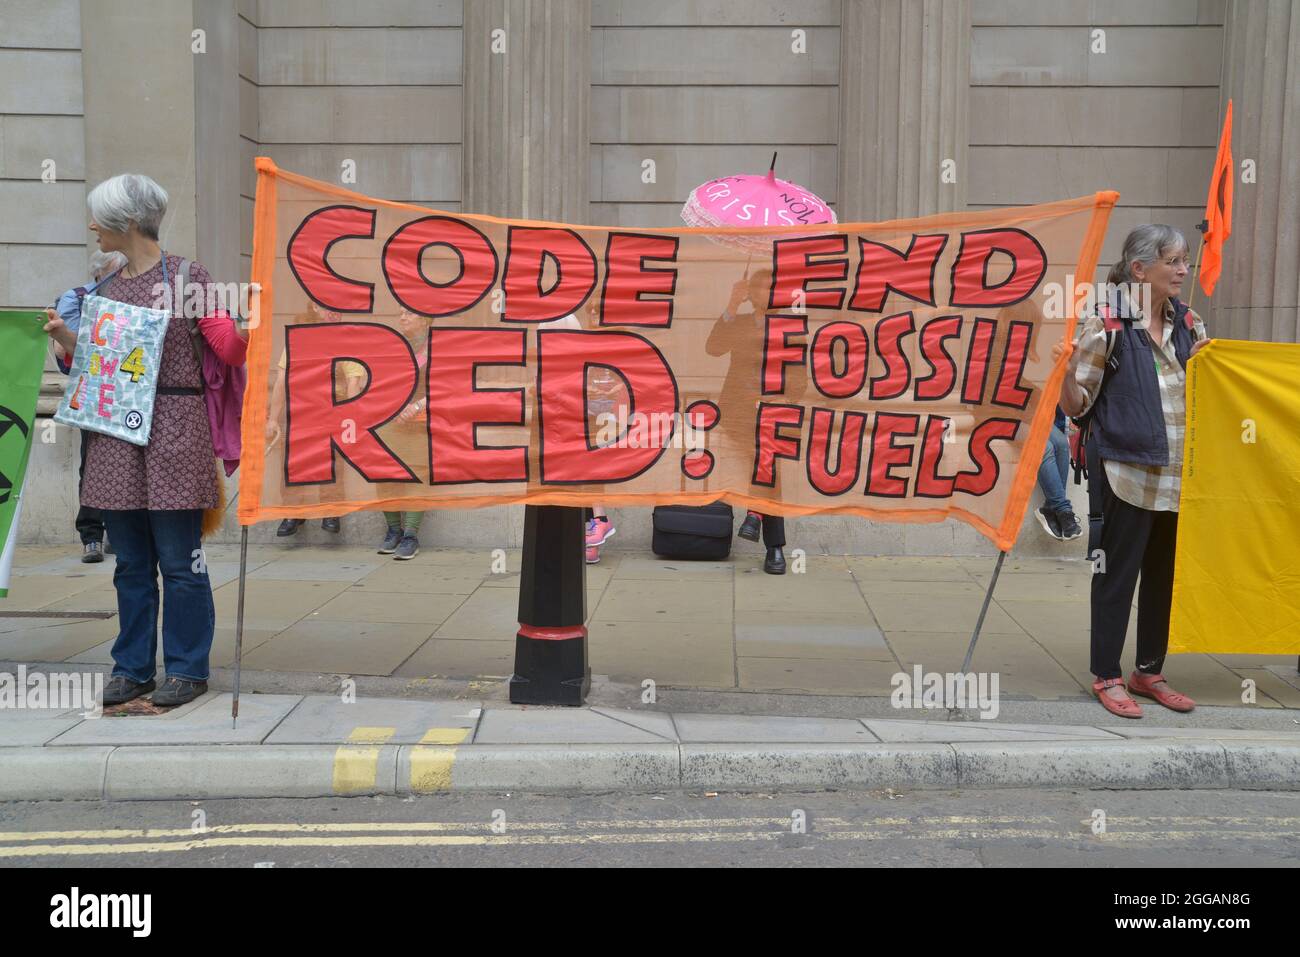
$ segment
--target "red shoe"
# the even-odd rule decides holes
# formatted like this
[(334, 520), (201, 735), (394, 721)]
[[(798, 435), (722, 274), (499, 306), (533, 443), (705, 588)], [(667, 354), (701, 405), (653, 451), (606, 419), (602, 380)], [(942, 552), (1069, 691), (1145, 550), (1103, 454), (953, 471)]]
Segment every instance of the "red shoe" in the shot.
[(1115, 699), (1106, 693), (1106, 689), (1113, 687), (1124, 687), (1124, 681), (1120, 678), (1111, 678), (1095, 681), (1092, 686), (1094, 692), (1105, 709), (1117, 716), (1127, 718), (1142, 718), (1142, 707), (1130, 697)]
[[(1195, 708), (1195, 702), (1187, 696), (1169, 688), (1167, 681), (1162, 674), (1148, 675), (1135, 671), (1129, 676), (1128, 689), (1131, 693), (1154, 699), (1159, 703), (1173, 711), (1185, 713), (1190, 712)], [(1162, 689), (1155, 687), (1162, 682), (1166, 686)]]

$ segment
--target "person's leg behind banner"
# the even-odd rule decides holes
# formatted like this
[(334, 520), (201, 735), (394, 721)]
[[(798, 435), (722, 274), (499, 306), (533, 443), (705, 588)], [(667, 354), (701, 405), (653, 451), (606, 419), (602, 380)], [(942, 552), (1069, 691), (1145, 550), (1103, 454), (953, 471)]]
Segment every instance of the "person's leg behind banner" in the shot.
[(1070, 455), (1069, 440), (1061, 429), (1055, 426), (1050, 433), (1038, 474), (1038, 484), (1044, 495), (1044, 504), (1035, 511), (1035, 518), (1050, 536), (1062, 542), (1082, 537), (1083, 532), (1066, 493), (1066, 486), (1070, 465)]
[(598, 563), (600, 559), (599, 555), (600, 549), (616, 532), (616, 528), (609, 519), (605, 505), (595, 502), (590, 509), (590, 516), (586, 519), (585, 534), (585, 559), (587, 564), (593, 564)]
[(395, 553), (402, 537), (402, 513), (398, 511), (384, 511), (383, 516), (386, 523), (386, 534), (376, 553), (383, 555), (390, 555)]
[(401, 517), (401, 536), (394, 556), (396, 560), (408, 560), (414, 558), (419, 552), (419, 543), (418, 534), (424, 516), (424, 512), (402, 512)]
[(157, 576), (157, 557), (150, 528), (148, 513), (144, 510), (106, 510), (101, 511), (108, 533), (116, 544), (116, 560), (113, 578), (117, 598), (119, 631), (111, 652), (114, 663), (111, 679), (104, 691), (104, 705), (119, 704), (153, 690), (155, 686), (159, 600)]
[(769, 574), (780, 575), (785, 574), (787, 566), (783, 551), (786, 542), (785, 531), (785, 520), (782, 516), (762, 515), (762, 531), (763, 543), (767, 550), (764, 563), (764, 571)]
[[(83, 563), (96, 563), (103, 562), (105, 530), (103, 519), (99, 509), (80, 505), (74, 523), (84, 550), (81, 559)], [(80, 449), (78, 479), (78, 500), (84, 481), (86, 450), (89, 433), (83, 430), (80, 433)]]
[(177, 510), (152, 510), (148, 513), (163, 583), (163, 644), (166, 681), (152, 699), (157, 706), (171, 706), (188, 701), (207, 691), (209, 660), (215, 625), (214, 602), (201, 540), (202, 509)]

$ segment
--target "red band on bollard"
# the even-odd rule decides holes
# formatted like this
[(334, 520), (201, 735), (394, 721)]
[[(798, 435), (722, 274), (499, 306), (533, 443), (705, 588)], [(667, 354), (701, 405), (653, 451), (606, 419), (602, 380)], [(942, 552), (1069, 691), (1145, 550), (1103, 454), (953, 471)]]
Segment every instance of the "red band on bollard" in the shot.
[(568, 640), (584, 638), (587, 636), (587, 630), (585, 626), (547, 627), (540, 627), (528, 625), (521, 623), (517, 634), (524, 637), (541, 640)]

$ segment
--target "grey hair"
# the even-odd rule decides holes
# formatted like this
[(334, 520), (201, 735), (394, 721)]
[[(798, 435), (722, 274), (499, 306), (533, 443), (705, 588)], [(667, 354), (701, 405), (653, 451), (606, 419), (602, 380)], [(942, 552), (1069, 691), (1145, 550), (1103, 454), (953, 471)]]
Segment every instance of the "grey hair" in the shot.
[(168, 194), (156, 181), (142, 174), (122, 174), (103, 181), (88, 194), (87, 202), (92, 217), (97, 224), (115, 233), (126, 233), (133, 221), (141, 233), (152, 240), (159, 239), (159, 227), (168, 206)]
[(89, 263), (91, 276), (95, 279), (108, 275), (124, 267), (127, 262), (126, 255), (119, 251), (105, 252), (97, 250), (90, 257)]
[(1145, 264), (1154, 263), (1168, 251), (1177, 248), (1187, 251), (1188, 245), (1184, 235), (1175, 227), (1164, 224), (1143, 224), (1134, 228), (1125, 239), (1120, 257), (1108, 272), (1107, 283), (1112, 285), (1127, 284), (1134, 281), (1131, 272), (1131, 264), (1136, 261)]

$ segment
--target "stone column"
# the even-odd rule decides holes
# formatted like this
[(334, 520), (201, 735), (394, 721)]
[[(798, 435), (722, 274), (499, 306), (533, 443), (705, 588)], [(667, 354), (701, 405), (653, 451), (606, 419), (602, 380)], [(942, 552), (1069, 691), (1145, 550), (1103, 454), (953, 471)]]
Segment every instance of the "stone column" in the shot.
[(195, 168), (196, 238), (195, 255), (217, 281), (234, 282), (243, 278), (240, 258), (241, 232), (240, 166), (243, 154), (240, 141), (239, 21), (234, 0), (193, 0), (194, 27), (205, 31), (206, 52), (193, 56), (195, 101)]
[[(465, 4), (464, 61), (463, 212), (580, 223), (588, 222), (589, 196), (590, 3), (585, 0), (480, 0)], [(585, 605), (584, 522), (581, 508), (527, 505), (525, 511), (514, 673), (510, 682), (510, 700), (516, 704), (581, 705), (589, 686)]]
[(191, 33), (194, 27), (192, 5), (162, 0), (82, 0), (81, 11), (87, 191), (108, 177), (127, 172), (143, 173), (155, 179), (169, 194), (169, 208), (159, 236), (168, 252), (194, 258), (196, 227), (194, 56), (191, 52)]
[[(966, 206), (971, 14), (969, 0), (844, 0), (842, 7), (839, 102), (840, 106), (838, 216), (841, 221), (878, 221), (962, 209)], [(951, 160), (955, 182), (943, 182), (945, 160)]]
[(585, 223), (589, 219), (590, 3), (583, 0), (478, 0), (464, 5), (464, 64), (463, 211), (473, 213)]
[[(1229, 97), (1233, 100), (1234, 122), (1232, 145), (1235, 164), (1233, 231), (1226, 244), (1224, 269), (1214, 295), (1216, 321), (1213, 334), (1223, 337), (1269, 341), (1300, 342), (1297, 304), (1300, 299), (1300, 88), (1296, 87), (1295, 64), (1300, 63), (1300, 11), (1291, 0), (1230, 0), (1225, 11), (1225, 41), (1220, 123)], [(1254, 161), (1255, 183), (1242, 183), (1242, 162)]]
[[(137, 172), (151, 176), (168, 191), (170, 203), (159, 238), (168, 252), (201, 261), (219, 282), (239, 279), (239, 165), (237, 25), (234, 0), (194, 0), (193, 4), (164, 0), (82, 0), (81, 11), (87, 190), (116, 173)], [(195, 52), (195, 29), (203, 29), (203, 52)]]

